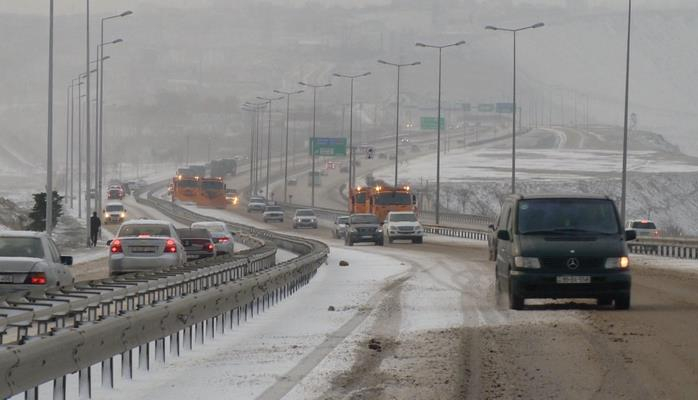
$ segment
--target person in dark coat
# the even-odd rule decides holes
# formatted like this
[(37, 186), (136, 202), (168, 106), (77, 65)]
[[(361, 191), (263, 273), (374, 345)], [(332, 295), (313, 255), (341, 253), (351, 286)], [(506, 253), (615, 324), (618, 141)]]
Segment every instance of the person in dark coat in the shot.
[(101, 219), (97, 216), (97, 212), (93, 212), (93, 214), (91, 218), (90, 219), (90, 228), (91, 246), (96, 247), (98, 235), (101, 227)]

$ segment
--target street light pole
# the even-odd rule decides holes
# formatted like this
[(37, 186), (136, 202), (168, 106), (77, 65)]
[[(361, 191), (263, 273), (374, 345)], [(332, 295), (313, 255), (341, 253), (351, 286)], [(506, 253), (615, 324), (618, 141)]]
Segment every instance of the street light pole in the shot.
[(267, 146), (267, 151), (266, 174), (266, 178), (265, 197), (269, 198), (270, 169), (271, 157), (271, 122), (272, 102), (283, 99), (284, 96), (272, 98), (268, 98), (259, 96), (256, 98), (265, 101), (268, 105), (268, 123)]
[(350, 190), (354, 187), (355, 181), (355, 165), (353, 141), (353, 109), (354, 87), (354, 81), (355, 79), (367, 76), (371, 74), (371, 71), (356, 75), (346, 75), (337, 73), (333, 74), (336, 77), (348, 79), (350, 80), (350, 105), (349, 128), (349, 171), (347, 191), (347, 196), (349, 196)]
[(486, 26), (485, 29), (490, 30), (512, 32), (513, 34), (513, 99), (512, 122), (512, 185), (512, 193), (516, 193), (516, 173), (515, 169), (516, 161), (516, 109), (517, 111), (516, 97), (516, 34), (521, 31), (529, 29), (536, 29), (544, 26), (544, 23), (540, 22), (533, 25), (515, 29), (495, 27), (493, 26)]
[(252, 124), (251, 137), (250, 177), (250, 192), (255, 195), (258, 195), (258, 175), (260, 154), (259, 153), (259, 126), (260, 116), (259, 111), (266, 106), (266, 102), (258, 103), (247, 102), (243, 104), (244, 110), (249, 111), (254, 111), (254, 120)]
[(461, 41), (454, 43), (440, 46), (421, 43), (416, 43), (417, 47), (431, 48), (438, 49), (438, 87), (437, 118), (436, 122), (437, 126), (437, 159), (436, 182), (436, 193), (435, 216), (435, 224), (440, 224), (440, 160), (441, 154), (440, 155), (441, 144), (441, 98), (442, 76), (442, 51), (444, 48), (458, 46), (462, 45), (466, 43), (463, 39)]
[(274, 93), (285, 95), (287, 100), (286, 115), (286, 128), (284, 160), (284, 202), (288, 202), (287, 192), (288, 174), (289, 131), (290, 107), (290, 97), (293, 95), (300, 94), (304, 92), (303, 90), (299, 90), (290, 92), (286, 91), (278, 90), (274, 90)]
[[(75, 131), (74, 127), (75, 113), (74, 100), (75, 96), (74, 91), (75, 86), (79, 86), (83, 84), (78, 77), (71, 80), (71, 94), (70, 107), (71, 111), (70, 124), (70, 208), (74, 210), (74, 200), (75, 196), (74, 191), (74, 165), (75, 139), (74, 141)], [(78, 119), (79, 124), (81, 119)], [(76, 84), (76, 80), (78, 81)]]
[(90, 148), (91, 133), (90, 126), (91, 117), (90, 116), (90, 99), (91, 95), (90, 90), (91, 83), (90, 64), (90, 0), (85, 0), (86, 4), (86, 62), (85, 66), (86, 70), (86, 150), (86, 180), (85, 201), (86, 225), (87, 229), (86, 240), (87, 247), (91, 247), (90, 226), (91, 209), (90, 192), (91, 182), (90, 161), (91, 157)]
[(303, 82), (298, 83), (303, 86), (310, 87), (313, 89), (313, 114), (312, 135), (312, 139), (310, 147), (312, 161), (311, 184), (311, 207), (314, 209), (315, 205), (316, 163), (315, 162), (316, 156), (315, 152), (316, 130), (316, 99), (317, 89), (320, 88), (330, 87), (332, 83), (322, 84), (311, 84)]
[(393, 63), (382, 60), (378, 60), (378, 63), (391, 66), (396, 67), (397, 71), (397, 83), (396, 112), (396, 124), (395, 147), (395, 168), (394, 189), (396, 189), (398, 185), (398, 172), (399, 150), (399, 123), (400, 101), (400, 78), (401, 68), (403, 67), (420, 65), (422, 62), (416, 61), (417, 62), (398, 64), (400, 63)]
[(631, 32), (632, 0), (628, 0), (628, 25), (627, 36), (626, 59), (626, 69), (625, 92), (624, 115), (623, 148), (622, 173), (621, 211), (621, 220), (622, 226), (625, 226), (626, 214), (627, 176), (627, 166), (628, 134), (629, 95), (630, 54)]
[(54, 47), (53, 43), (54, 25), (54, 1), (50, 0), (50, 12), (49, 43), (48, 100), (48, 121), (47, 144), (47, 166), (46, 189), (46, 212), (45, 216), (46, 220), (45, 229), (47, 234), (50, 236), (53, 229), (53, 55)]

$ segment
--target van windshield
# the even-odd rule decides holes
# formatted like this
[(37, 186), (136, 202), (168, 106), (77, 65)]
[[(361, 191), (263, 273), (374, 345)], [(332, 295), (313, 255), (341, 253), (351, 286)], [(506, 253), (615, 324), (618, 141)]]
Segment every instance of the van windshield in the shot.
[(577, 233), (618, 234), (620, 230), (614, 205), (610, 200), (592, 199), (531, 199), (520, 201), (518, 205), (518, 218), (517, 231), (521, 234)]

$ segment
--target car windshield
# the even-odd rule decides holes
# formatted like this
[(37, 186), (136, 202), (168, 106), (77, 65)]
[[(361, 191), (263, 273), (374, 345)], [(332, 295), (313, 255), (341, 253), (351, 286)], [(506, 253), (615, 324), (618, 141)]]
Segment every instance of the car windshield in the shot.
[(315, 216), (315, 214), (313, 210), (298, 210), (296, 213), (297, 216)]
[(593, 199), (533, 199), (520, 201), (518, 205), (518, 233), (525, 234), (568, 233), (584, 233), (617, 234), (620, 230), (614, 205), (611, 200)]
[(375, 197), (375, 203), (378, 205), (411, 205), (411, 197), (409, 193), (401, 192), (384, 192)]
[(44, 253), (42, 244), (40, 238), (16, 237), (0, 237), (0, 257), (21, 257), (44, 258)]
[(390, 217), (390, 221), (393, 222), (416, 222), (417, 220), (415, 214), (411, 213), (407, 213), (403, 214), (401, 213), (399, 214), (391, 214)]
[(375, 215), (367, 214), (362, 214), (360, 215), (355, 215), (351, 216), (351, 224), (377, 224), (379, 223), (377, 218)]
[(107, 205), (106, 207), (106, 211), (111, 212), (116, 212), (121, 211), (123, 210), (123, 206), (119, 205)]
[(631, 227), (634, 229), (656, 229), (656, 225), (652, 222), (646, 221), (636, 221), (632, 223)]
[(283, 211), (281, 207), (277, 206), (271, 206), (273, 207), (268, 207), (267, 206), (266, 211), (277, 212), (281, 212)]
[(119, 237), (150, 236), (170, 236), (170, 229), (168, 225), (158, 224), (128, 224), (122, 226), (117, 236)]
[(344, 224), (348, 223), (349, 219), (349, 217), (340, 217), (337, 219), (337, 223), (340, 224)]
[(265, 199), (260, 197), (251, 197), (250, 199), (250, 203), (265, 203)]

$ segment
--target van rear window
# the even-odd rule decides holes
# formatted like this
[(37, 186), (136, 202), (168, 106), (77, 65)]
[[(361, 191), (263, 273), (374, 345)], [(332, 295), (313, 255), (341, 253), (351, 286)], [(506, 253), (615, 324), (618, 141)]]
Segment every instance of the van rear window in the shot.
[(652, 222), (645, 222), (637, 221), (632, 223), (632, 228), (635, 229), (656, 229), (656, 225)]
[(517, 229), (520, 234), (575, 233), (619, 234), (620, 228), (614, 205), (611, 200), (595, 199), (552, 199), (537, 199), (521, 200), (518, 205), (518, 220)]

